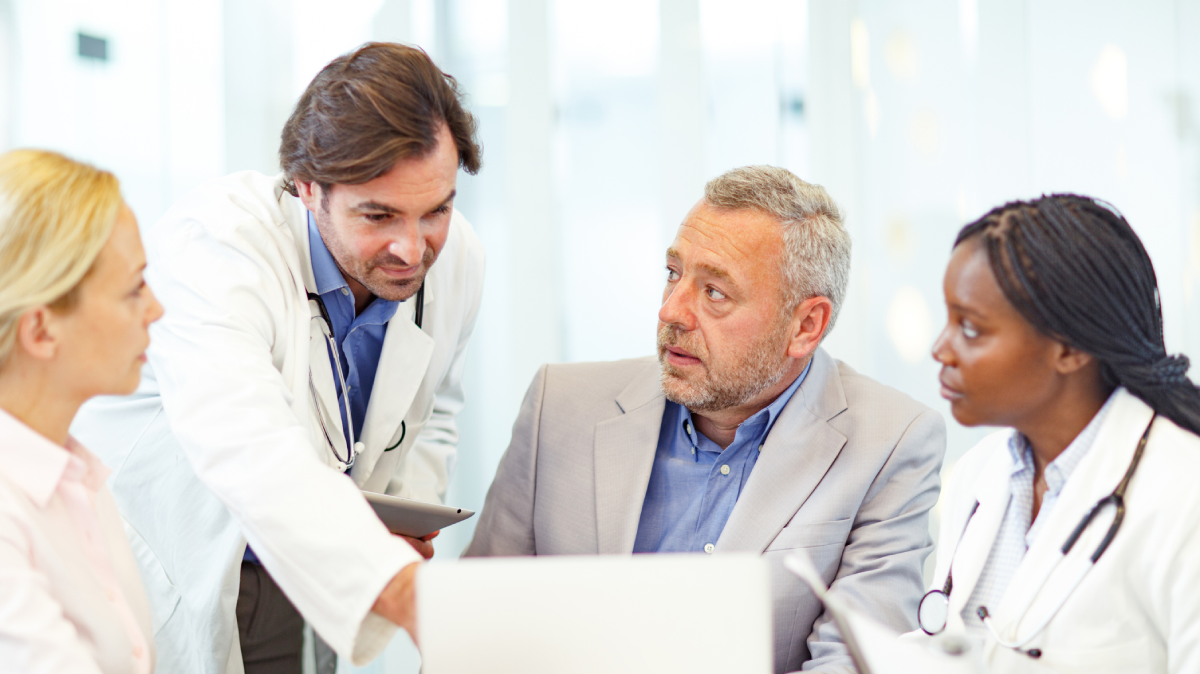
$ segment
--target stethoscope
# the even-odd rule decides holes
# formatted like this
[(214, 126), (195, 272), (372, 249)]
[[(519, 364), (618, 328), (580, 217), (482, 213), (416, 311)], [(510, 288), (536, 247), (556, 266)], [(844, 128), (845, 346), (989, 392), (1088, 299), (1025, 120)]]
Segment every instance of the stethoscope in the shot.
[[(1133, 456), (1121, 481), (1112, 493), (1098, 501), (1084, 516), (1066, 540), (1061, 550), (1064, 559), (1101, 510), (1110, 505), (1116, 508), (1115, 516), (1104, 538), (1090, 557), (1089, 569), (1097, 562), (1111, 544), (1122, 523), (1125, 513), (1124, 495), (1144, 452), (1152, 426), (1157, 416), (1155, 412), (1143, 433)], [(935, 635), (945, 630), (949, 612), (949, 596), (953, 587), (953, 561), (966, 530), (979, 506), (977, 501), (968, 517), (951, 558), (951, 563), (944, 586), (930, 591), (924, 595), (918, 607), (918, 624), (926, 634)], [(1035, 659), (1041, 658), (1042, 650), (1037, 648), (1024, 650), (1045, 628), (1059, 609), (1049, 612), (1046, 617), (1028, 637), (1010, 642), (1003, 639), (993, 627), (987, 607), (981, 605), (976, 612), (986, 628), (1000, 646), (1011, 649)]]
[[(336, 373), (340, 387), (339, 402), (340, 411), (344, 414), (346, 431), (349, 440), (347, 456), (344, 460), (338, 451), (326, 424), (319, 397), (316, 390), (311, 367), (309, 369), (309, 386), (311, 395), (317, 410), (317, 416), (324, 436), (337, 461), (347, 470), (352, 467), (358, 454), (365, 450), (364, 444), (355, 440), (353, 419), (347, 392), (347, 385), (340, 361), (337, 357), (338, 349), (333, 333), (331, 318), (320, 295), (309, 291), (306, 297), (317, 304), (319, 314), (310, 318), (322, 320), (321, 330), (326, 342), (327, 353), (333, 369)], [(416, 305), (414, 309), (413, 321), (418, 329), (422, 328), (424, 301), (424, 286), (423, 283), (416, 293)], [(401, 439), (383, 451), (391, 451), (402, 443), (406, 434), (405, 422), (401, 420)]]

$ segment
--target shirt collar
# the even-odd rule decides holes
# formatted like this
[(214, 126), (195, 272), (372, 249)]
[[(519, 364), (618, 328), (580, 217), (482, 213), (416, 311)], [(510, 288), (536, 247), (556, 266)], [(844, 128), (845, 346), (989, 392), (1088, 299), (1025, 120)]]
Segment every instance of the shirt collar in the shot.
[(52, 495), (72, 464), (80, 465), (83, 473), (77, 477), (93, 491), (98, 491), (111, 472), (93, 455), (72, 438), (68, 437), (65, 448), (53, 443), (5, 411), (0, 408), (0, 470), (0, 474), (18, 486), (40, 508), (46, 507)]
[(307, 212), (310, 246), (310, 256), (318, 295), (324, 295), (330, 292), (344, 288), (348, 290), (349, 286), (331, 254), (328, 250), (315, 224), (312, 212)]
[[(1048, 494), (1057, 495), (1094, 443), (1099, 433), (1100, 428), (1115, 399), (1115, 391), (1106, 401), (1085, 427), (1059, 455), (1046, 467), (1045, 476)], [(1015, 431), (1008, 444), (1014, 467), (1012, 474), (1016, 475), (1033, 467), (1032, 458), (1032, 450), (1026, 437)]]
[[(739, 425), (739, 432), (742, 427), (762, 426), (761, 436), (765, 438), (779, 414), (790, 400), (806, 378), (812, 365), (811, 357), (805, 368), (792, 384), (769, 405), (746, 420)], [(696, 437), (693, 433), (695, 426), (691, 412), (686, 406), (680, 405), (679, 427), (694, 447), (698, 445)]]

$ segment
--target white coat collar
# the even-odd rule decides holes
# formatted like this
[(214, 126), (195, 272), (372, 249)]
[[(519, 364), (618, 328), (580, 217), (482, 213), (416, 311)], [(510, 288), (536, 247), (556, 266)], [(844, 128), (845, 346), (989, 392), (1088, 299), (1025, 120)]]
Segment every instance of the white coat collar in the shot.
[[(434, 340), (413, 322), (415, 297), (400, 304), (390, 321), (381, 352), (375, 381), (359, 440), (363, 446), (350, 475), (360, 486), (366, 482), (380, 457), (409, 434), (404, 419), (423, 381), (434, 350)], [(306, 293), (316, 291), (316, 282), (312, 267), (308, 230), (308, 213), (300, 200), (283, 189), (283, 175), (276, 181), (276, 191), (284, 224), (290, 231), (299, 255), (298, 266), (305, 296), (301, 301), (313, 311)], [(312, 331), (310, 342), (310, 361), (318, 396), (326, 409), (337, 411), (338, 405), (332, 370), (319, 331)], [(425, 325), (430, 322), (429, 309), (435, 295), (436, 265), (427, 276), (424, 295)], [(334, 414), (331, 419), (341, 433), (340, 414)]]
[[(1110, 494), (1123, 477), (1141, 436), (1153, 413), (1145, 403), (1122, 388), (1116, 391), (1112, 407), (1100, 427), (1095, 443), (1068, 480), (1047, 520), (1013, 576), (998, 607), (988, 607), (993, 626), (1004, 640), (1021, 641), (1044, 624), (1064, 602), (1090, 568), (1089, 559), (1107, 530), (1113, 515), (1106, 513), (1096, 519), (1066, 557), (1062, 552), (1063, 544), (1087, 512), (1101, 499)], [(971, 490), (980, 506), (961, 542), (953, 563), (954, 583), (950, 609), (952, 619), (958, 622), (990, 552), (1008, 503), (1012, 458), (1003, 443), (1007, 443), (1008, 434), (996, 434), (984, 441), (995, 443), (988, 458), (975, 475)]]

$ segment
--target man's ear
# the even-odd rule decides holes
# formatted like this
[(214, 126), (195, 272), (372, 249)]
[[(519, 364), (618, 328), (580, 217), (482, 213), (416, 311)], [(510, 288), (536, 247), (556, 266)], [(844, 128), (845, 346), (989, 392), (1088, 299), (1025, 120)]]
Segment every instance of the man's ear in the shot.
[(1055, 368), (1057, 372), (1064, 375), (1073, 373), (1082, 369), (1092, 364), (1095, 360), (1092, 355), (1066, 344), (1059, 343), (1056, 345), (1055, 364)]
[(52, 325), (54, 317), (50, 309), (44, 305), (26, 311), (18, 320), (16, 339), (17, 348), (34, 358), (40, 360), (51, 360), (55, 355), (60, 345), (59, 340)]
[(827, 297), (817, 296), (803, 301), (795, 309), (791, 323), (791, 337), (788, 349), (788, 356), (797, 359), (806, 358), (815, 351), (832, 318), (832, 303)]
[(314, 181), (308, 181), (294, 180), (298, 196), (308, 211), (316, 212), (322, 199), (322, 191), (319, 185)]

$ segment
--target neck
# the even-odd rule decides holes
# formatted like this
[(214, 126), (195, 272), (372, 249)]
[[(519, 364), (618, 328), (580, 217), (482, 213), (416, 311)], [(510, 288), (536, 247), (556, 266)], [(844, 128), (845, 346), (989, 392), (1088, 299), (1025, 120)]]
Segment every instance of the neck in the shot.
[(61, 446), (65, 445), (70, 425), (83, 401), (60, 387), (53, 386), (46, 373), (23, 368), (18, 365), (0, 370), (0, 408), (47, 439)]
[(354, 298), (356, 316), (362, 313), (375, 297), (373, 293), (362, 284), (347, 275), (343, 274)]
[(1035, 474), (1040, 477), (1047, 465), (1055, 460), (1074, 440), (1097, 414), (1107, 398), (1101, 388), (1097, 387), (1090, 390), (1066, 390), (1056, 397), (1053, 404), (1045, 407), (1038, 416), (1017, 426), (1017, 430), (1025, 436), (1030, 443), (1035, 465)]
[(801, 359), (794, 359), (784, 375), (777, 383), (762, 393), (742, 405), (721, 410), (700, 412), (692, 411), (697, 430), (723, 449), (728, 447), (735, 438), (738, 427), (745, 421), (775, 401), (796, 379), (803, 371), (811, 359), (811, 355)]

